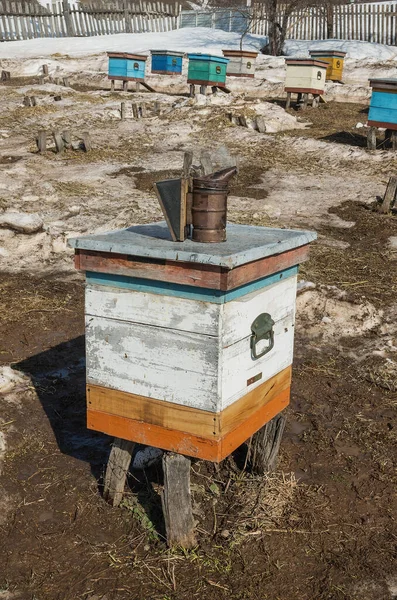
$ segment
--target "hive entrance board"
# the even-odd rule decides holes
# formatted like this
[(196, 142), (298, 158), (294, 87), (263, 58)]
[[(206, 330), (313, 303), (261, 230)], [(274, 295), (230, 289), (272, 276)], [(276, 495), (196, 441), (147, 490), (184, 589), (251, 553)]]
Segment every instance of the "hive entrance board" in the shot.
[(186, 179), (171, 179), (155, 183), (154, 186), (158, 199), (171, 234), (173, 241), (185, 241), (186, 213), (186, 207), (187, 189), (188, 183)]

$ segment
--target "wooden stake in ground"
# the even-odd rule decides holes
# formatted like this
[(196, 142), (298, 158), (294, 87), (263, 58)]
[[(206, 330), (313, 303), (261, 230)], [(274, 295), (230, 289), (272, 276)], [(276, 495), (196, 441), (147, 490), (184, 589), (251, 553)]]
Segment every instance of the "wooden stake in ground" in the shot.
[(1, 76), (1, 81), (7, 81), (11, 79), (10, 74), (10, 72), (3, 70), (2, 69)]
[(120, 109), (121, 120), (125, 120), (126, 118), (126, 104), (125, 102), (121, 102), (121, 111)]
[(42, 72), (44, 76), (48, 76), (49, 72), (48, 67), (49, 66), (45, 64), (43, 65), (42, 66)]
[(121, 503), (128, 471), (131, 461), (135, 443), (115, 437), (108, 462), (105, 478), (104, 489), (103, 495), (105, 500), (116, 507)]
[(275, 417), (261, 428), (257, 433), (252, 436), (249, 444), (248, 459), (251, 464), (252, 471), (258, 474), (262, 475), (275, 470), (281, 441), (285, 426), (285, 416), (281, 413)]
[(83, 148), (82, 149), (86, 152), (88, 152), (92, 150), (92, 147), (91, 140), (89, 132), (84, 132), (81, 134), (82, 140), (82, 144)]
[(383, 200), (382, 204), (378, 207), (378, 212), (382, 214), (388, 214), (392, 206), (395, 205), (397, 192), (397, 176), (391, 176), (388, 183)]
[(110, 88), (111, 92), (114, 92), (115, 88), (115, 80), (111, 80), (111, 86)]
[(62, 132), (62, 136), (64, 144), (65, 149), (70, 149), (72, 145), (71, 132), (68, 130), (66, 130)]
[(41, 130), (40, 132), (39, 130), (36, 140), (36, 142), (39, 153), (42, 153), (46, 151), (46, 146), (47, 134), (45, 130)]
[(56, 148), (56, 150), (58, 153), (62, 153), (64, 149), (64, 144), (62, 135), (59, 132), (53, 131), (53, 136)]
[(194, 532), (194, 523), (192, 511), (190, 489), (190, 469), (191, 463), (190, 459), (179, 454), (169, 453), (165, 453), (163, 457), (164, 487), (162, 495), (162, 504), (166, 530), (167, 542), (170, 547), (175, 546), (181, 546), (184, 548), (190, 548), (196, 545), (196, 540)]
[(370, 127), (368, 128), (367, 137), (367, 145), (368, 149), (372, 150), (376, 150), (376, 128), (374, 127)]

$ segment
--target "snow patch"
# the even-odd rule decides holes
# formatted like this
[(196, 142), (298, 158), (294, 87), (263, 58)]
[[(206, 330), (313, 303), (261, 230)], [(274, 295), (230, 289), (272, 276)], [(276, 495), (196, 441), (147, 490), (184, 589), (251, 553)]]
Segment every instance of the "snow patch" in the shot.
[(344, 337), (359, 337), (381, 325), (384, 311), (379, 311), (370, 303), (366, 301), (360, 304), (354, 304), (345, 300), (346, 292), (330, 286), (321, 286), (320, 290), (309, 290), (297, 296), (297, 311), (298, 319), (297, 323), (301, 334), (313, 338), (332, 343), (339, 344), (340, 339)]
[(0, 227), (3, 227), (27, 234), (34, 233), (41, 230), (43, 227), (43, 221), (38, 214), (32, 214), (17, 212), (7, 212), (0, 215)]

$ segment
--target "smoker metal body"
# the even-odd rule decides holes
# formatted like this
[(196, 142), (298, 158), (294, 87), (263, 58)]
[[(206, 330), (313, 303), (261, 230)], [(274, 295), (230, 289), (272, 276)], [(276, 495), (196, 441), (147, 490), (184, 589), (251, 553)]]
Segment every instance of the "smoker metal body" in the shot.
[(174, 243), (165, 223), (157, 223), (78, 238), (68, 241), (76, 250), (76, 268), (86, 273), (87, 424), (89, 428), (121, 438), (217, 462), (223, 459), (286, 406), (289, 401), (293, 350), (296, 287), (298, 264), (307, 259), (309, 243), (317, 236), (311, 232), (228, 224), (226, 242), (207, 245), (190, 240)]

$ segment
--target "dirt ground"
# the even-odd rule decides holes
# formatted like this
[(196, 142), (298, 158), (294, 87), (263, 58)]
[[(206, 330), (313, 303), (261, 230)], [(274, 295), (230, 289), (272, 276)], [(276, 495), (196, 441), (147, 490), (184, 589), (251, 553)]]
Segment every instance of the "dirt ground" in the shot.
[[(396, 422), (397, 394), (396, 255), (397, 215), (382, 215), (372, 210), (397, 164), (392, 152), (381, 147), (376, 153), (365, 150), (365, 131), (355, 125), (366, 120), (366, 105), (331, 103), (292, 116), (312, 125), (268, 135), (231, 124), (226, 113), (246, 109), (237, 99), (227, 104), (189, 104), (187, 97), (143, 94), (145, 102), (158, 98), (173, 110), (141, 120), (121, 122), (117, 112), (121, 100), (142, 96), (61, 88), (62, 102), (51, 99), (60, 86), (40, 86), (30, 81), (14, 81), (0, 98), (0, 209), (38, 213), (44, 227), (32, 236), (0, 228), (0, 258), (4, 264), (0, 276), (0, 362), (13, 379), (0, 397), (0, 600), (184, 600), (192, 598), (247, 600), (389, 600), (397, 597), (396, 542)], [(195, 460), (192, 469), (192, 494), (199, 546), (192, 551), (166, 550), (160, 503), (162, 477), (160, 465), (130, 473), (128, 491), (121, 507), (113, 510), (101, 497), (102, 479), (111, 439), (85, 429), (84, 313), (84, 283), (74, 272), (66, 237), (162, 218), (150, 185), (153, 181), (180, 173), (184, 150), (211, 150), (219, 166), (237, 154), (240, 172), (231, 190), (229, 220), (242, 223), (315, 229), (319, 237), (301, 271), (302, 289), (299, 293), (292, 397), (277, 472), (262, 479), (251, 474), (243, 446), (219, 466)], [(40, 127), (90, 131), (95, 146), (91, 153), (70, 150), (63, 155), (35, 153), (34, 134)], [(19, 104), (29, 88), (42, 99), (40, 107), (24, 108)]]

